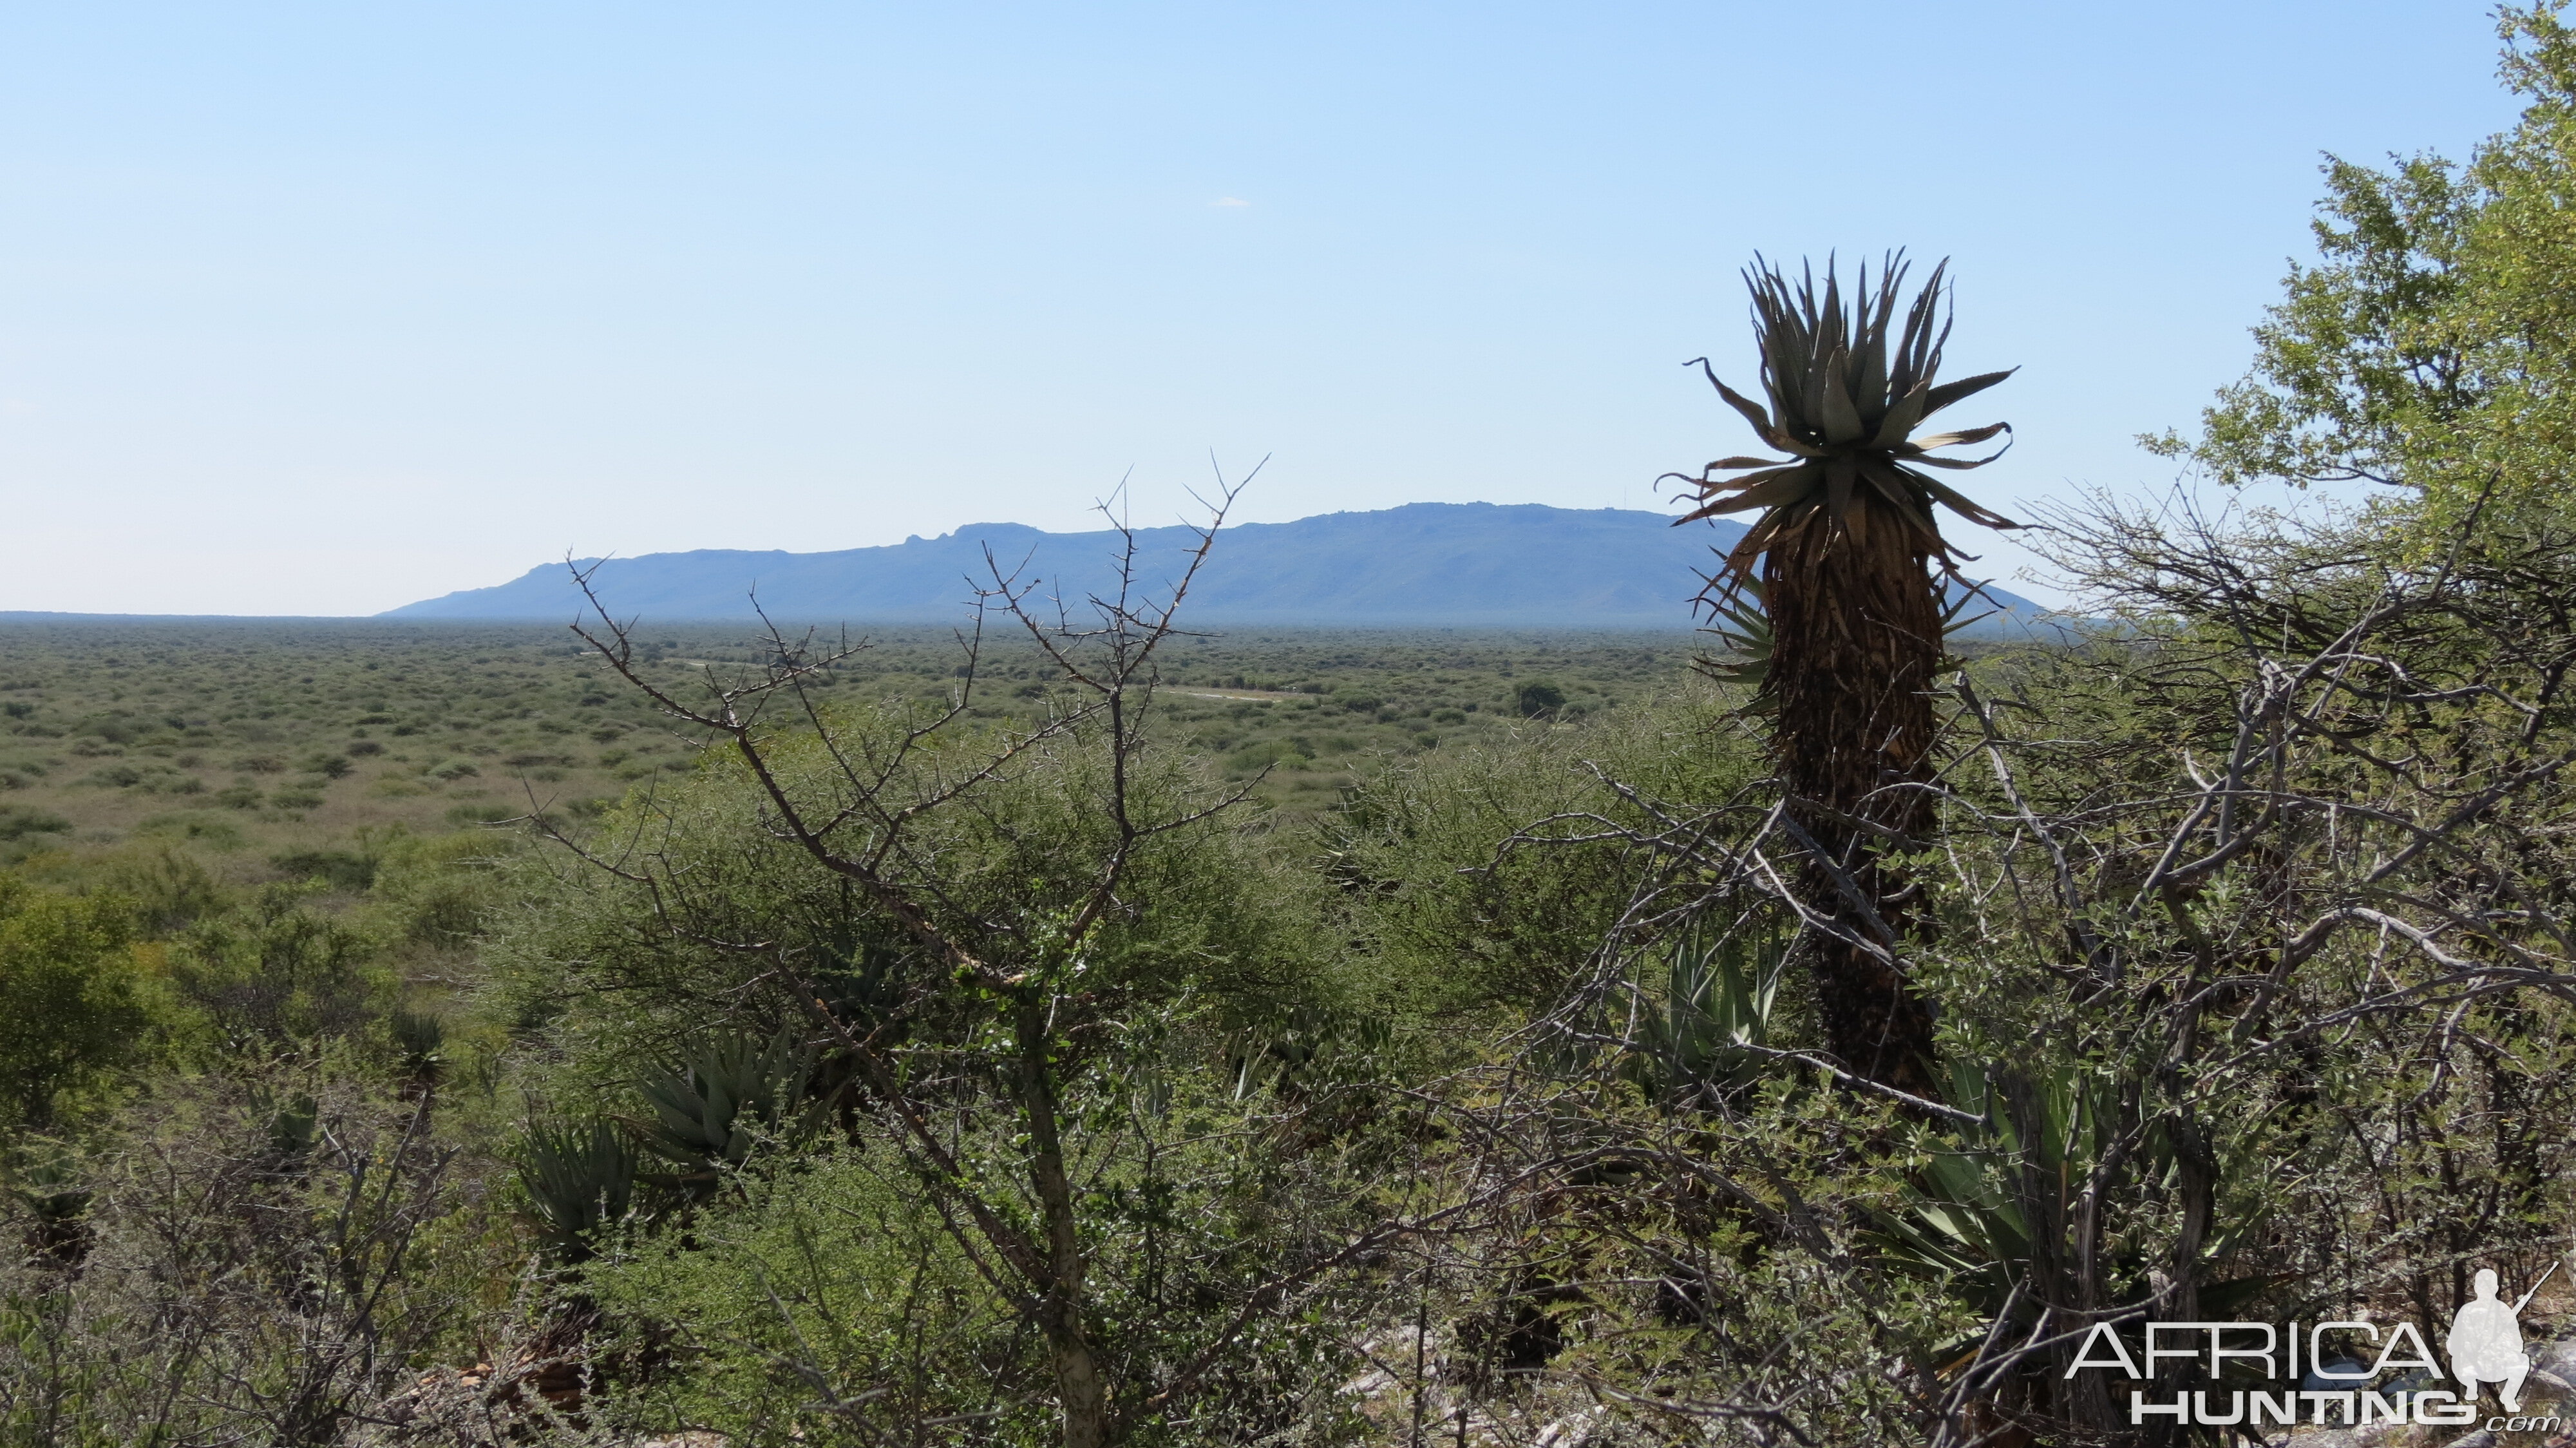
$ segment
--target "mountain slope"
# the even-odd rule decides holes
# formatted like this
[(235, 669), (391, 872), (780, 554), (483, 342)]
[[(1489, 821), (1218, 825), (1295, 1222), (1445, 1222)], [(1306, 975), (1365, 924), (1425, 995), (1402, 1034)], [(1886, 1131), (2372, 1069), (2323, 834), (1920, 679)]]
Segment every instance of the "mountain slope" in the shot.
[[(1381, 511), (1323, 515), (1287, 523), (1234, 525), (1222, 531), (1185, 614), (1197, 623), (1688, 628), (1701, 571), (1743, 532), (1733, 523), (1672, 528), (1666, 515), (1630, 510), (1572, 510), (1533, 505), (1415, 503)], [(823, 553), (705, 550), (608, 560), (594, 582), (616, 614), (666, 621), (746, 618), (753, 593), (774, 619), (799, 623), (941, 621), (959, 618), (990, 574), (985, 554), (1070, 603), (1114, 587), (1115, 533), (1050, 534), (1019, 524), (976, 524), (935, 539)], [(565, 566), (551, 563), (508, 583), (406, 605), (381, 616), (414, 619), (564, 619), (582, 606)], [(1141, 584), (1159, 598), (1186, 559), (1188, 529), (1139, 529)], [(2018, 613), (2038, 607), (2006, 596)]]

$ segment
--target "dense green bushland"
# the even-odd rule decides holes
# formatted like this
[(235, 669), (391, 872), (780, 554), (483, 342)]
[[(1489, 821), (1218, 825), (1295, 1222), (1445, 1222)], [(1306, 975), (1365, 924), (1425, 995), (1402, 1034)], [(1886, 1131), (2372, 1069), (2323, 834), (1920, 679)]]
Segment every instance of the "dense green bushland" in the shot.
[[(135, 840), (175, 841), (231, 860), (236, 871), (267, 860), (297, 879), (328, 866), (362, 889), (360, 832), (394, 826), (424, 834), (543, 810), (575, 817), (603, 808), (634, 782), (684, 765), (698, 738), (667, 721), (556, 628), (332, 623), (0, 622), (0, 860)], [(1411, 633), (1256, 633), (1172, 641), (1166, 720), (1234, 778), (1258, 777), (1261, 802), (1298, 813), (1328, 808), (1371, 759), (1485, 737), (1531, 715), (1574, 718), (1665, 688), (1688, 650), (1687, 635), (1482, 634), (1455, 630)], [(959, 660), (947, 631), (914, 627), (882, 632), (823, 685), (856, 701), (943, 702), (957, 689)], [(637, 655), (648, 674), (681, 689), (757, 655), (741, 630), (690, 624), (654, 630)], [(1044, 713), (1046, 685), (1033, 651), (1005, 639), (981, 665), (972, 715), (1025, 721)]]

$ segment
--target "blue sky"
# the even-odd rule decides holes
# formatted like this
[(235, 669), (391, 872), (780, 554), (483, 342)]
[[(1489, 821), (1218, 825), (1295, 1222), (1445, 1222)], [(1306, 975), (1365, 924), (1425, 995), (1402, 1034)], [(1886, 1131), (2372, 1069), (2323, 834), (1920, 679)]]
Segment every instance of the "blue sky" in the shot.
[[(0, 6), (0, 609), (355, 614), (510, 577), (550, 557), (708, 547), (840, 549), (996, 519), (1070, 528), (1129, 471), (1138, 521), (1172, 521), (1216, 457), (1236, 472), (1273, 457), (1239, 516), (1267, 521), (1431, 499), (1663, 508), (1655, 474), (1742, 450), (1740, 428), (1681, 362), (1708, 352), (1740, 383), (1753, 376), (1738, 269), (1752, 255), (1950, 254), (1959, 283), (1952, 368), (2025, 367), (1961, 421), (2012, 420), (2018, 448), (1974, 479), (1998, 505), (2171, 480), (2129, 437), (2182, 423), (2247, 360), (2247, 330), (2306, 241), (2319, 152), (2465, 151), (2512, 118), (2485, 12), (2450, 3), (1340, 5), (105, 4)], [(2025, 559), (1997, 546), (1987, 567), (2009, 578)]]

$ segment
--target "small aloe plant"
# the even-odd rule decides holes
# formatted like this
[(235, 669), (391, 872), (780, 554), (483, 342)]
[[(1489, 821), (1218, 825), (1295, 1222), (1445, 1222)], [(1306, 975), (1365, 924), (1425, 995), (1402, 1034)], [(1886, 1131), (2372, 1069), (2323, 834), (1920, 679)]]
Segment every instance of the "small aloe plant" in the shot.
[(1775, 1002), (1786, 957), (1785, 944), (1775, 936), (1734, 932), (1714, 938), (1695, 932), (1674, 939), (1666, 950), (1663, 994), (1658, 1009), (1646, 1017), (1632, 1062), (1633, 1078), (1662, 1098), (1708, 1090), (1730, 1095), (1751, 1085), (1776, 1059), (1768, 1054)]
[(278, 1093), (263, 1087), (254, 1087), (251, 1098), (253, 1107), (264, 1119), (265, 1136), (274, 1164), (285, 1167), (302, 1161), (314, 1146), (321, 1123), (321, 1110), (317, 1098), (310, 1092)]
[(444, 1019), (433, 1012), (418, 1012), (398, 1006), (387, 1019), (388, 1029), (400, 1056), (402, 1067), (407, 1079), (422, 1085), (436, 1084), (446, 1068)]
[(711, 1190), (724, 1171), (742, 1166), (764, 1136), (806, 1136), (819, 1129), (829, 1102), (811, 1095), (818, 1053), (793, 1030), (786, 1030), (766, 1039), (740, 1034), (710, 1038), (697, 1046), (679, 1066), (647, 1072), (635, 1085), (653, 1114), (632, 1124), (643, 1148), (681, 1168), (677, 1173), (656, 1179), (698, 1196)]
[(559, 1262), (569, 1265), (590, 1259), (600, 1232), (625, 1220), (633, 1210), (637, 1170), (636, 1149), (617, 1124), (604, 1118), (531, 1121), (520, 1144), (515, 1165), (546, 1251)]
[[(1949, 1068), (1948, 1103), (1978, 1119), (1945, 1132), (1892, 1211), (1873, 1213), (1872, 1233), (1885, 1264), (1935, 1282), (1990, 1321), (2009, 1312), (2016, 1329), (2032, 1328), (2051, 1284), (2041, 1279), (2042, 1264), (2072, 1261), (2069, 1243), (2044, 1238), (2066, 1230), (2106, 1153), (2118, 1152), (2129, 1175), (2169, 1191), (2181, 1164), (2177, 1149), (2166, 1133), (2149, 1127), (2122, 1147), (2117, 1093), (2109, 1080), (2072, 1063), (2006, 1066), (1953, 1061)], [(2137, 1242), (2114, 1241), (2103, 1251), (2103, 1283), (2115, 1304), (2147, 1294), (2153, 1262)], [(2205, 1314), (2230, 1314), (2284, 1279), (2261, 1275), (2200, 1285), (2198, 1305)], [(2200, 1258), (2213, 1269), (2267, 1225), (2259, 1215), (2217, 1225)], [(1944, 1346), (1935, 1356), (1948, 1362), (1975, 1348), (1982, 1332)]]

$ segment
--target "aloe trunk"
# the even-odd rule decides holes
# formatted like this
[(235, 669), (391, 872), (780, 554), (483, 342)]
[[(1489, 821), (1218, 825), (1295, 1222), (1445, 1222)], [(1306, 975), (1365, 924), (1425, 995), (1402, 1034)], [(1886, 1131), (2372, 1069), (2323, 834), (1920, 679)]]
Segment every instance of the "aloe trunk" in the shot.
[(1904, 529), (1886, 526), (1858, 534), (1821, 517), (1784, 535), (1765, 555), (1763, 570), (1774, 635), (1769, 681), (1777, 706), (1772, 748), (1792, 817), (1816, 845), (1797, 882), (1808, 907), (1837, 926), (1810, 938), (1809, 955), (1822, 1024), (1833, 1051), (1860, 1075), (1929, 1097), (1934, 1017), (1899, 964), (1922, 924), (1904, 879), (1884, 861), (1886, 837), (1922, 838), (1931, 820), (1928, 757), (1935, 725), (1930, 692), (1942, 650), (1941, 606), (1922, 546)]
[(1935, 724), (1930, 693), (1943, 651), (1941, 588), (1954, 560), (1933, 518), (1936, 505), (1989, 527), (2016, 526), (1934, 479), (1925, 469), (1966, 470), (1994, 460), (1932, 457), (1932, 451), (2009, 432), (2006, 424), (1914, 437), (1922, 420), (2010, 375), (2004, 371), (1935, 384), (1949, 327), (1941, 311), (1943, 266), (1936, 267), (1891, 336), (1905, 266), (1891, 257), (1876, 279), (1863, 267), (1848, 311), (1831, 267), (1820, 294), (1811, 273), (1794, 285), (1767, 263), (1747, 272), (1768, 409), (1727, 387), (1701, 358), (1711, 384), (1781, 458), (1728, 457), (1680, 479), (1697, 489), (1702, 504), (1680, 522), (1757, 509), (1761, 515), (1728, 555), (1701, 600), (1722, 619), (1741, 619), (1749, 597), (1767, 612), (1770, 657), (1760, 670), (1760, 700), (1772, 719), (1771, 745), (1790, 818), (1811, 842), (1796, 887), (1804, 913), (1823, 924), (1806, 943), (1829, 1045), (1856, 1074), (1918, 1094), (1930, 1095), (1934, 1014), (1913, 987), (1904, 961), (1931, 921), (1920, 895), (1887, 860), (1892, 846), (1923, 838), (1931, 821), (1929, 757)]

